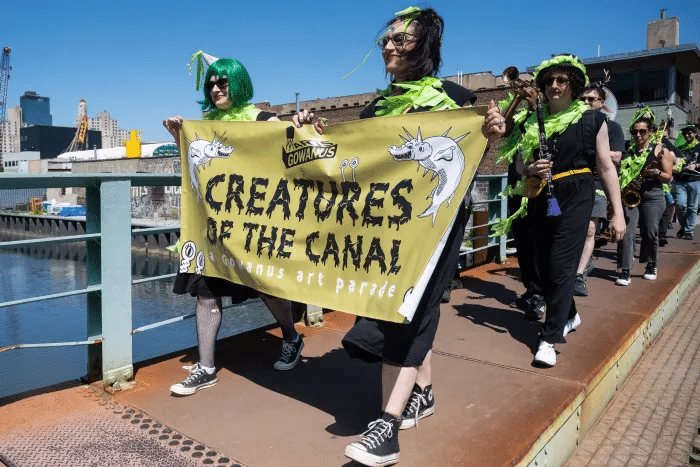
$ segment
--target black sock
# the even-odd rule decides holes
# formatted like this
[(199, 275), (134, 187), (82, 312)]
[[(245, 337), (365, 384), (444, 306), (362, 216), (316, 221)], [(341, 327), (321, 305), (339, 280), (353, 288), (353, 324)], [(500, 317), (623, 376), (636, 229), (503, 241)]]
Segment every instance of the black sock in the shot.
[(385, 421), (389, 422), (393, 424), (398, 424), (401, 420), (397, 418), (390, 414), (386, 412), (383, 412), (380, 418)]

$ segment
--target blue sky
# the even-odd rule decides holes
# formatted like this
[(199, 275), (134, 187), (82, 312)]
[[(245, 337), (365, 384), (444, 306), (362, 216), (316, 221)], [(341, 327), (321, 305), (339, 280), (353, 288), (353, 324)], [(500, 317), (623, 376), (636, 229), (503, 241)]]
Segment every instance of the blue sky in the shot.
[[(4, 0), (0, 47), (10, 46), (12, 71), (8, 92), (8, 107), (19, 105), (19, 97), (28, 90), (50, 98), (54, 125), (73, 126), (80, 98), (86, 99), (90, 118), (106, 109), (123, 129), (142, 129), (144, 142), (170, 139), (160, 123), (165, 117), (178, 114), (191, 119), (199, 118), (198, 93), (186, 66), (192, 53), (200, 49), (215, 56), (238, 58), (249, 70), (256, 90), (253, 102), (268, 101), (274, 104), (294, 102), (296, 91), (302, 100), (370, 92), (386, 86), (380, 52), (375, 48), (366, 63), (346, 80), (340, 79), (359, 64), (372, 45), (380, 28), (394, 13), (411, 5), (407, 0), (300, 2), (262, 1), (168, 2), (144, 0), (136, 2)], [(700, 43), (700, 10), (698, 1), (634, 2), (615, 0), (586, 2), (582, 12), (575, 8), (584, 2), (530, 2), (524, 1), (474, 2), (437, 0), (429, 3), (446, 20), (441, 75), (490, 71), (499, 75), (506, 66), (515, 65), (522, 69), (537, 64), (554, 53), (569, 52), (584, 58), (597, 56), (599, 44), (602, 55), (645, 49), (647, 22), (658, 19), (662, 7), (667, 8), (667, 16), (680, 19), (680, 44)]]

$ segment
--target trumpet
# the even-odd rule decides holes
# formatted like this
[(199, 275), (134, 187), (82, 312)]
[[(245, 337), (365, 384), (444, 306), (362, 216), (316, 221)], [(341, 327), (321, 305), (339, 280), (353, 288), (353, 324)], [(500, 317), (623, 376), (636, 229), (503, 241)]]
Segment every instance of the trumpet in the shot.
[(522, 100), (528, 96), (533, 90), (537, 95), (537, 87), (533, 80), (524, 80), (520, 79), (520, 73), (517, 67), (511, 66), (503, 70), (503, 80), (506, 85), (510, 86), (514, 94), (514, 98), (504, 112), (503, 117), (506, 122), (511, 122), (516, 109)]

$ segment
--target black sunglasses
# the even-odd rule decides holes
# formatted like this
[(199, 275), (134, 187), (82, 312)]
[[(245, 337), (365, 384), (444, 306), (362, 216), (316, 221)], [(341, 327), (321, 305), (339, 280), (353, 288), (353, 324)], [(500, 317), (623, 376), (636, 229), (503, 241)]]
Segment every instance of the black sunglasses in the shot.
[(638, 135), (643, 136), (649, 131), (646, 129), (634, 129), (630, 130), (631, 135), (636, 136), (634, 135), (640, 134)]
[(570, 81), (568, 77), (550, 77), (546, 79), (543, 82), (545, 86), (552, 86), (556, 80), (560, 85), (567, 85)]
[(222, 90), (228, 87), (228, 82), (227, 78), (219, 78), (218, 80), (214, 81), (207, 81), (206, 84), (206, 88), (209, 92), (215, 85), (221, 90)]
[(384, 35), (378, 40), (377, 44), (382, 50), (386, 47), (390, 41), (397, 47), (401, 47), (407, 43), (414, 42), (414, 40), (406, 38), (410, 37), (416, 37), (416, 36), (405, 32), (401, 32), (390, 36)]
[(587, 96), (585, 96), (580, 98), (580, 100), (586, 103), (598, 101), (596, 100), (603, 100), (597, 97)]

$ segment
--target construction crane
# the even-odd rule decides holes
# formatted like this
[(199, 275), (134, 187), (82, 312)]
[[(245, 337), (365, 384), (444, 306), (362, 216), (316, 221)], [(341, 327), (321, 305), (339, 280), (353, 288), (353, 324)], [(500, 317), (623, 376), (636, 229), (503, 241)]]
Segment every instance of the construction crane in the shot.
[(79, 117), (79, 122), (75, 136), (70, 145), (65, 152), (70, 152), (83, 150), (87, 149), (87, 138), (88, 120), (87, 115), (83, 115)]
[(5, 121), (6, 117), (6, 109), (8, 86), (10, 75), (11, 66), (10, 65), (10, 57), (11, 47), (4, 47), (2, 53), (2, 58), (0, 64), (0, 122)]

